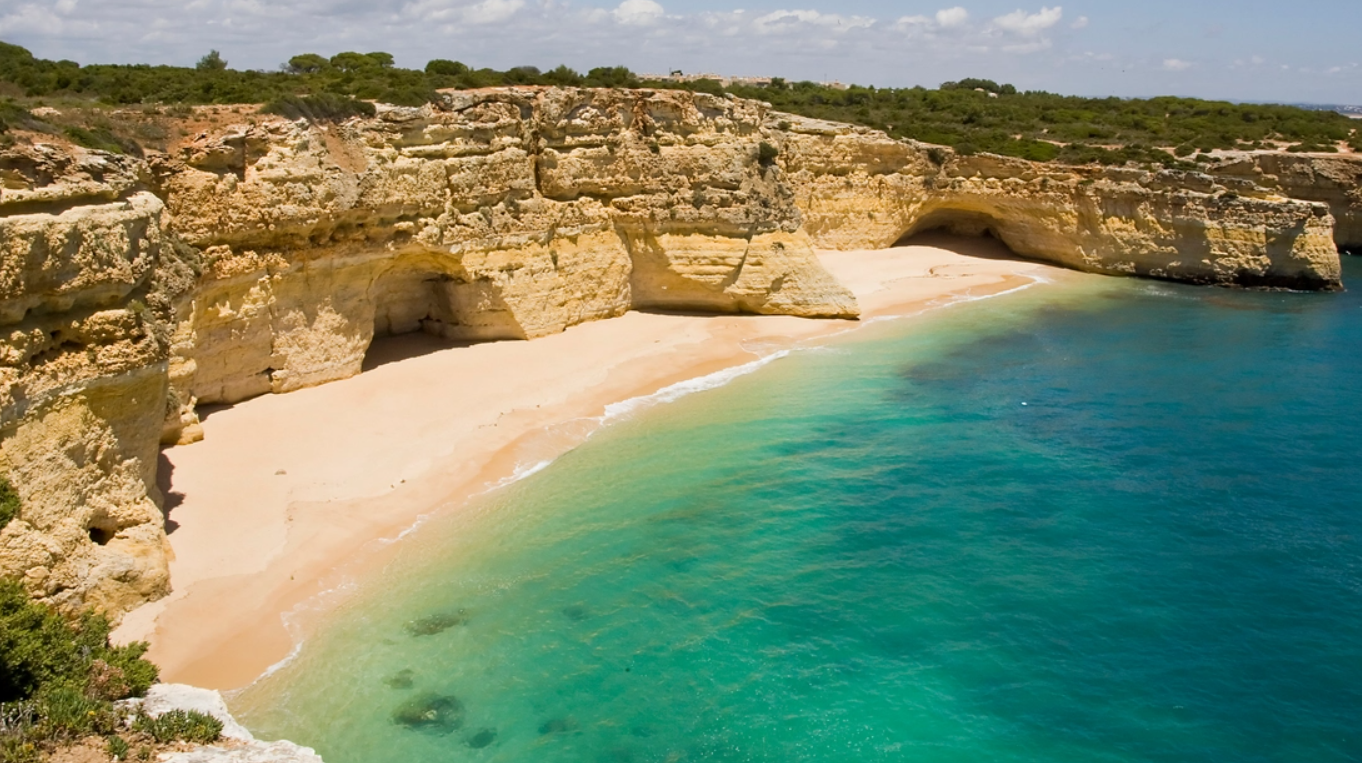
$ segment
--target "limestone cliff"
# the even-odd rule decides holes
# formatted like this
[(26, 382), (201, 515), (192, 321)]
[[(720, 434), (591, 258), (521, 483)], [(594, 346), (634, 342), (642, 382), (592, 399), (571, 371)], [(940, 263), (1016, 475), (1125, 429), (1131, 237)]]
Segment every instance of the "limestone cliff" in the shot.
[(1340, 274), (1328, 205), (1285, 196), (1324, 197), (1345, 220), (1358, 183), (1318, 162), (1290, 172), (1264, 160), (1249, 171), (1206, 175), (1041, 165), (896, 141), (874, 131), (774, 114), (761, 103), (682, 92), (524, 88), (448, 93), (442, 102), (419, 109), (380, 107), (376, 117), (326, 125), (249, 114), (238, 127), (197, 135), (182, 149), (144, 161), (67, 147), (23, 146), (0, 152), (0, 467), (24, 501), (20, 517), (0, 531), (0, 575), (21, 577), (33, 593), (60, 606), (93, 605), (113, 617), (168, 591), (165, 539), (154, 480), (158, 441), (191, 441), (199, 436), (195, 407), (318, 384), (358, 373), (373, 336), (419, 330), (456, 340), (529, 339), (638, 308), (852, 317), (855, 298), (821, 269), (811, 247), (885, 247), (928, 227), (992, 232), (1020, 254), (1092, 271), (1244, 285), (1337, 288)]
[(156, 162), (154, 168), (176, 232), (208, 255), (206, 273), (176, 331), (172, 378), (188, 402), (231, 402), (265, 392), (282, 392), (356, 374), (373, 335), (418, 330), (460, 340), (533, 338), (639, 307), (846, 317), (857, 314), (854, 298), (819, 267), (782, 173), (756, 161), (764, 110), (757, 104), (690, 93), (559, 89), (508, 89), (451, 94), (441, 108), (381, 108), (378, 118), (327, 127), (278, 120), (198, 142), (177, 157)]
[(1327, 203), (1336, 221), (1335, 240), (1340, 248), (1362, 252), (1362, 155), (1263, 153), (1227, 153), (1208, 170), (1217, 176), (1243, 179), (1293, 198)]
[(1091, 272), (1148, 276), (1191, 282), (1314, 289), (1340, 288), (1340, 264), (1332, 238), (1333, 220), (1326, 205), (1290, 199), (1245, 180), (1194, 173), (1054, 165), (990, 155), (962, 156), (946, 148), (890, 139), (881, 132), (773, 113), (783, 166), (796, 192), (808, 232), (818, 246), (841, 249), (886, 247), (916, 232), (942, 227), (969, 234), (992, 233), (1020, 255)]
[(180, 152), (142, 162), (93, 152), (40, 146), (4, 153), (0, 235), (5, 251), (0, 286), (4, 395), (0, 403), (0, 470), (20, 489), (24, 512), (0, 534), (0, 574), (22, 576), (36, 595), (61, 606), (93, 605), (112, 616), (167, 592), (165, 542), (154, 483), (157, 441), (191, 441), (199, 435), (195, 406), (306, 387), (358, 373), (373, 336), (420, 330), (457, 340), (528, 339), (639, 307), (854, 318), (855, 299), (818, 265), (782, 171), (758, 161), (765, 110), (760, 104), (691, 93), (531, 88), (456, 93), (424, 109), (380, 108), (377, 118), (325, 126), (261, 116), (223, 134), (204, 134)]
[(118, 613), (169, 591), (163, 523), (155, 487), (157, 441), (167, 409), (168, 325), (173, 299), (192, 284), (194, 273), (163, 236), (162, 201), (141, 188), (140, 163), (105, 154), (34, 147), (0, 155), (0, 353), (0, 469), (16, 486), (24, 507), (20, 517), (0, 531), (0, 574), (20, 576), (33, 593), (61, 606), (87, 604)]

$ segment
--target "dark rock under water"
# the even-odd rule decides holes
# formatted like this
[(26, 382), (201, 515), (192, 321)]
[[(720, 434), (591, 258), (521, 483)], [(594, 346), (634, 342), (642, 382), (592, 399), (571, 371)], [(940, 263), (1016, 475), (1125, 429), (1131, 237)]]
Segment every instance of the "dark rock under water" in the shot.
[(463, 704), (454, 696), (423, 693), (401, 704), (393, 711), (392, 718), (394, 723), (416, 730), (438, 733), (446, 733), (462, 728), (465, 711)]
[(457, 626), (467, 624), (466, 610), (461, 609), (456, 611), (437, 613), (410, 621), (404, 627), (409, 634), (417, 637), (435, 635)]

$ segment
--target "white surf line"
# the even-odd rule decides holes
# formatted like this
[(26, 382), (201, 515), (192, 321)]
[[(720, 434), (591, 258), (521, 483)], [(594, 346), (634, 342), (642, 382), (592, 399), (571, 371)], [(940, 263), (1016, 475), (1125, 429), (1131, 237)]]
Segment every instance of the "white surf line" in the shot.
[[(875, 317), (844, 330), (816, 339), (819, 343), (778, 350), (743, 364), (672, 384), (651, 393), (608, 404), (601, 416), (569, 419), (561, 424), (543, 427), (540, 431), (578, 421), (593, 421), (597, 423), (580, 441), (551, 458), (531, 463), (518, 463), (511, 475), (486, 483), (483, 489), (466, 497), (461, 504), (503, 489), (543, 471), (564, 455), (573, 451), (605, 426), (630, 417), (637, 412), (676, 401), (693, 394), (720, 388), (773, 362), (797, 352), (827, 351), (827, 340), (853, 332), (879, 322), (919, 316), (931, 311), (1020, 292), (1040, 284), (1054, 282), (1037, 275), (1020, 275), (1031, 282), (988, 295), (950, 295), (943, 301), (933, 300), (917, 312)], [(338, 593), (349, 593), (359, 586), (356, 580), (344, 578), (337, 585), (309, 597), (281, 615), (281, 619), (294, 644), (289, 654), (269, 667), (249, 684), (224, 694), (232, 698), (286, 667), (300, 655), (305, 642), (291, 622), (292, 618), (320, 603), (319, 599)], [(452, 502), (446, 502), (421, 515), (396, 535), (378, 538), (371, 542), (386, 546), (401, 541), (423, 526), (433, 517), (451, 506)]]

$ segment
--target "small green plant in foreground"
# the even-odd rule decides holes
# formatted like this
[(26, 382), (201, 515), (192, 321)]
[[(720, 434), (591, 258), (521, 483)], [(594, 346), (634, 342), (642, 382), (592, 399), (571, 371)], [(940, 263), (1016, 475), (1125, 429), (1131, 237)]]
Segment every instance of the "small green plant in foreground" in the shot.
[(146, 733), (153, 737), (157, 742), (166, 743), (179, 740), (203, 744), (214, 742), (220, 738), (223, 727), (222, 722), (212, 716), (197, 711), (173, 710), (157, 716), (140, 715), (133, 723), (133, 730)]

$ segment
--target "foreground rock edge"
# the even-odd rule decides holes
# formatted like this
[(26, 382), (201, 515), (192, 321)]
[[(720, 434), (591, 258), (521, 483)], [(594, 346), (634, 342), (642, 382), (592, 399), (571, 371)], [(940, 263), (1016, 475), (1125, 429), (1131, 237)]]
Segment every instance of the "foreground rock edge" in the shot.
[(164, 763), (322, 763), (322, 758), (312, 749), (284, 740), (269, 742), (258, 740), (232, 716), (219, 692), (181, 684), (155, 684), (143, 699), (126, 701), (131, 705), (137, 705), (148, 715), (156, 717), (173, 710), (197, 711), (214, 717), (223, 723), (222, 741), (213, 745), (201, 745), (192, 750), (160, 754), (158, 759)]

